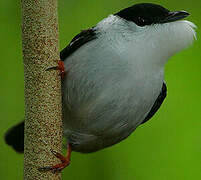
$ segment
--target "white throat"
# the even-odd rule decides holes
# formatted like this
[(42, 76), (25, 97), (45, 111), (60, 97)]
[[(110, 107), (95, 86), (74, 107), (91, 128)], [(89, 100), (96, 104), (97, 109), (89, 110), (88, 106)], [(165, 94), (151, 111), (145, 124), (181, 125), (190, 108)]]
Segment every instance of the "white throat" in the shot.
[(133, 54), (133, 58), (137, 57), (149, 61), (151, 63), (158, 64), (164, 66), (168, 59), (170, 57), (176, 53), (186, 48), (191, 45), (196, 37), (196, 33), (194, 29), (196, 26), (192, 22), (188, 21), (178, 21), (169, 23), (161, 24), (157, 24), (149, 25), (141, 27), (132, 22), (127, 21), (114, 15), (110, 15), (110, 16), (101, 21), (97, 26), (97, 30), (100, 30), (105, 35), (113, 41), (113, 45), (117, 44), (116, 45), (116, 49), (117, 47), (119, 51), (128, 51), (128, 54)]

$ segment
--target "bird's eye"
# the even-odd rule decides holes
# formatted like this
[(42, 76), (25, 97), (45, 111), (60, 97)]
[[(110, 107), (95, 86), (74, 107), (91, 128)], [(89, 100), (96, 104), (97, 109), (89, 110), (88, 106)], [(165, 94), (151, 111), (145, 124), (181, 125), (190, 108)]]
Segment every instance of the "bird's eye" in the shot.
[(138, 21), (143, 24), (144, 22), (145, 24), (145, 19), (141, 18), (143, 17), (138, 17)]
[(150, 21), (145, 18), (140, 16), (138, 16), (135, 21), (135, 23), (139, 26), (144, 26), (148, 24), (149, 22)]

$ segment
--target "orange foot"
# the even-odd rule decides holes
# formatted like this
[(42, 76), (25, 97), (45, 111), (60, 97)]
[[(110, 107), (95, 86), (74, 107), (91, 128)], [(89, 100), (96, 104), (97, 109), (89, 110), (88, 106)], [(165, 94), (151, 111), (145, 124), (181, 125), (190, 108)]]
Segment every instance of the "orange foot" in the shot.
[(57, 69), (60, 71), (60, 74), (63, 79), (66, 73), (64, 63), (63, 61), (59, 60)]
[(46, 70), (46, 71), (55, 70), (59, 70), (60, 72), (61, 78), (63, 79), (64, 78), (66, 73), (65, 68), (64, 62), (60, 60), (58, 62), (58, 66), (54, 67), (51, 67)]
[(55, 172), (59, 172), (61, 171), (70, 164), (71, 151), (71, 147), (69, 143), (68, 145), (67, 150), (67, 155), (66, 157), (62, 155), (61, 154), (56, 152), (53, 150), (50, 151), (55, 155), (53, 156), (55, 156), (62, 161), (60, 162), (62, 163), (57, 164), (53, 166), (49, 166), (43, 167), (38, 168), (39, 171), (53, 171), (55, 174)]

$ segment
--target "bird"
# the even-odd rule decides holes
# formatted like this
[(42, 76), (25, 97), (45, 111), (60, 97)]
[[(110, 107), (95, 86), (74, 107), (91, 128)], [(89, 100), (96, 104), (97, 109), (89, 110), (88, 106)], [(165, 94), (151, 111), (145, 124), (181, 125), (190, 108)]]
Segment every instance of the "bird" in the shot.
[[(111, 146), (120, 142), (128, 137), (139, 126), (151, 119), (161, 106), (167, 94), (167, 87), (164, 78), (164, 67), (170, 57), (184, 49), (188, 48), (192, 44), (196, 38), (195, 24), (183, 19), (191, 15), (185, 11), (171, 11), (158, 4), (148, 3), (135, 4), (105, 18), (92, 27), (82, 31), (72, 39), (72, 40), (60, 53), (60, 59), (59, 66), (62, 73), (67, 73), (62, 78), (62, 97), (63, 119), (64, 126), (63, 131), (63, 136), (67, 139), (68, 145), (68, 150), (66, 158), (53, 150), (52, 153), (63, 161), (58, 165), (45, 167), (40, 170), (61, 170), (69, 164), (71, 150), (83, 153), (91, 153)], [(17, 152), (23, 152), (24, 148), (23, 137), (24, 139), (24, 122), (21, 123), (8, 130), (5, 136), (6, 143), (14, 148)]]

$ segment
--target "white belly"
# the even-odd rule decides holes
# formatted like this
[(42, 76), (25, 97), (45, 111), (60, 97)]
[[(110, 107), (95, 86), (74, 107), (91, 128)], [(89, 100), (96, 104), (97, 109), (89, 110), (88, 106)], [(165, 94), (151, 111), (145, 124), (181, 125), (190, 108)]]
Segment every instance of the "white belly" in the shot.
[[(127, 57), (127, 55), (120, 52), (115, 53), (111, 48), (102, 47), (98, 47), (98, 42), (94, 41), (87, 44), (90, 46), (91, 52), (86, 54), (87, 46), (79, 48), (79, 51), (67, 58), (65, 62), (65, 66), (68, 71), (67, 77), (63, 80), (63, 98), (64, 120), (64, 135), (72, 145), (73, 150), (83, 152), (92, 152), (114, 144), (126, 138), (144, 119), (154, 103), (159, 94), (162, 87), (163, 79), (163, 68), (156, 68), (150, 71), (136, 60), (124, 59), (121, 57)], [(78, 57), (82, 57), (82, 59), (78, 59)]]

